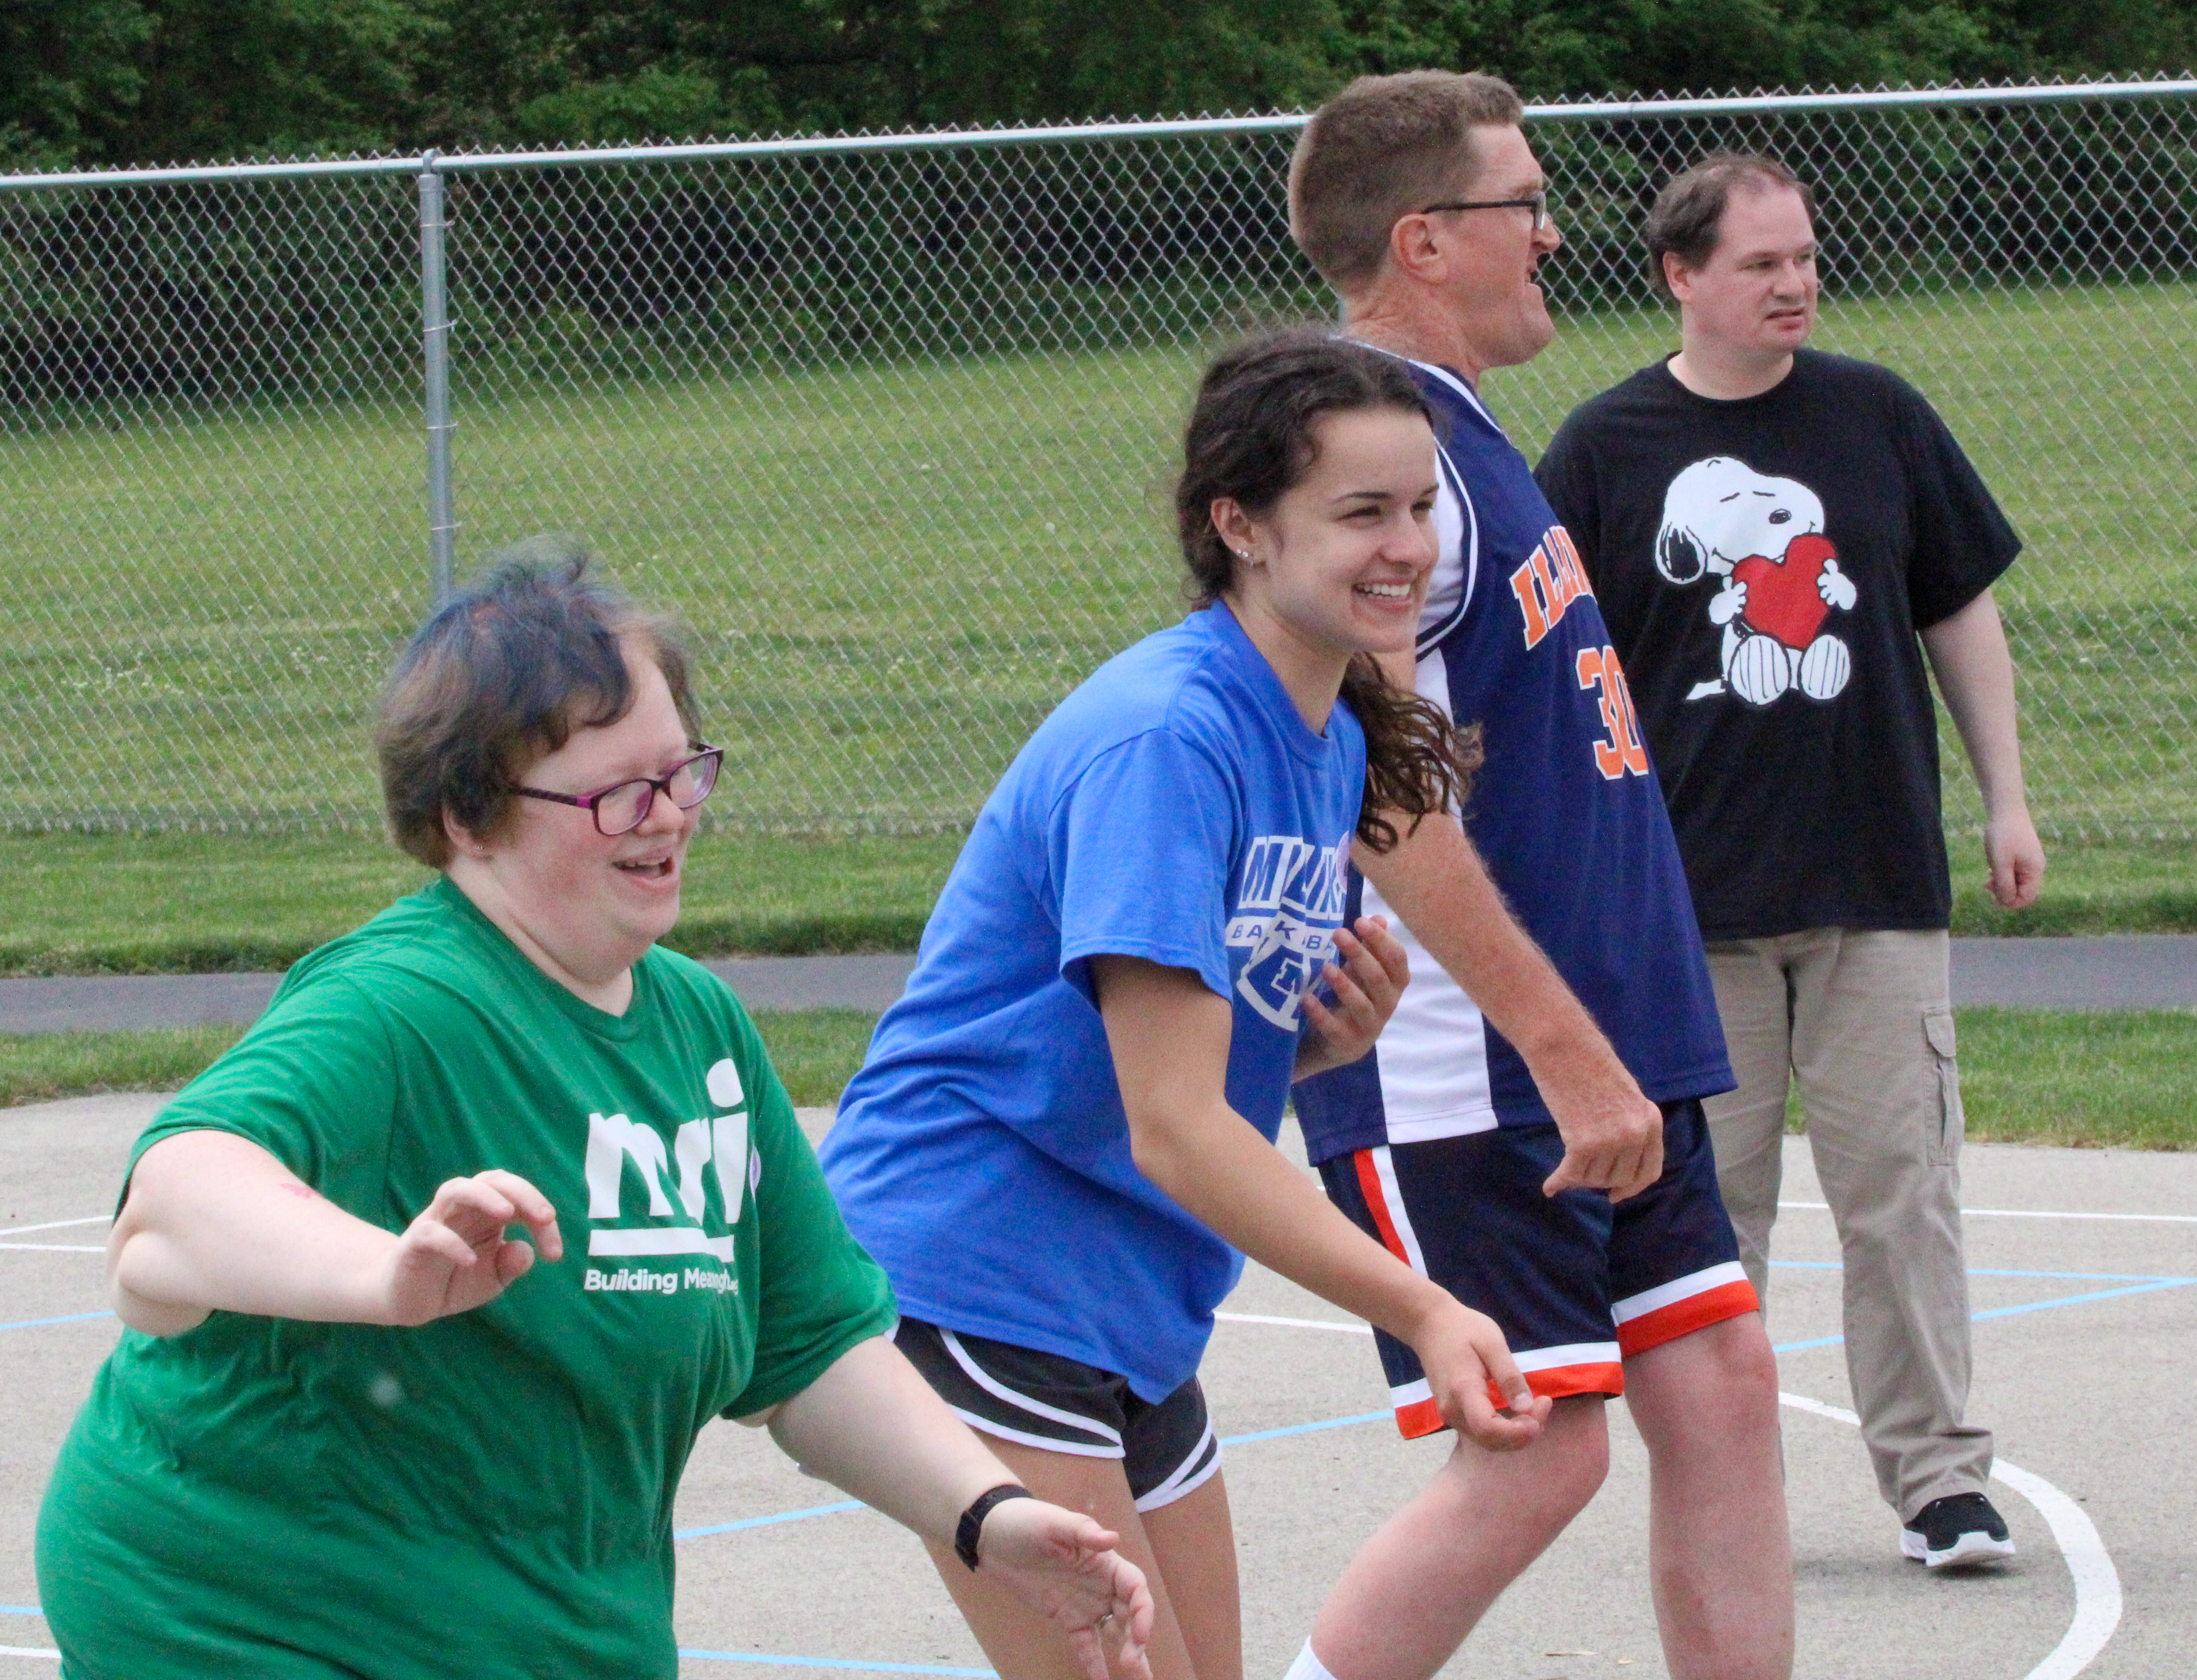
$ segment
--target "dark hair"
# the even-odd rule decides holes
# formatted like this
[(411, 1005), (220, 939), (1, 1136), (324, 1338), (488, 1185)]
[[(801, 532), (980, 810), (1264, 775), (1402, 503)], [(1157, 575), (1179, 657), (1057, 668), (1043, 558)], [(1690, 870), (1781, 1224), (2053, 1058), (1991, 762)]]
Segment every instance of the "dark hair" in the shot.
[(375, 740), (391, 837), (404, 851), (432, 868), (446, 867), (451, 852), (444, 818), (476, 835), (492, 835), (508, 815), (515, 786), (529, 766), (560, 747), (577, 729), (614, 724), (629, 710), (636, 696), (627, 649), (634, 645), (661, 670), (691, 740), (696, 740), (687, 655), (675, 626), (588, 573), (590, 557), (575, 539), (540, 536), (505, 552), (428, 617), (400, 654), (380, 695)]
[[(1313, 329), (1294, 329), (1257, 337), (1220, 353), (1204, 371), (1184, 434), (1185, 467), (1174, 490), (1177, 526), (1194, 605), (1218, 601), (1233, 581), (1236, 562), (1212, 522), (1211, 503), (1231, 497), (1251, 514), (1263, 514), (1305, 477), (1318, 456), (1318, 422), (1333, 413), (1389, 408), (1435, 417), (1399, 360)], [(1390, 686), (1373, 656), (1361, 652), (1349, 660), (1340, 693), (1365, 732), (1367, 779), (1357, 837), (1377, 854), (1391, 850), (1400, 837), (1383, 813), (1394, 810), (1413, 819), (1463, 805), (1481, 757), (1477, 727), (1461, 731), (1433, 704)]]
[(1479, 170), (1469, 130), (1477, 125), (1516, 126), (1523, 121), (1523, 104), (1510, 84), (1484, 73), (1426, 70), (1358, 78), (1319, 108), (1310, 119), (1293, 152), (1288, 181), (1290, 229), (1296, 244), (1319, 274), (1339, 290), (1360, 287), (1379, 274), (1396, 221), (1434, 201), (1469, 194)]
[(1812, 190), (1790, 168), (1771, 158), (1754, 154), (1719, 150), (1671, 179), (1656, 197), (1643, 231), (1654, 284), (1667, 296), (1671, 293), (1663, 260), (1666, 252), (1676, 255), (1684, 267), (1697, 270), (1711, 258), (1719, 241), (1721, 221), (1736, 187), (1758, 190), (1788, 189), (1798, 194), (1812, 222), (1816, 206)]

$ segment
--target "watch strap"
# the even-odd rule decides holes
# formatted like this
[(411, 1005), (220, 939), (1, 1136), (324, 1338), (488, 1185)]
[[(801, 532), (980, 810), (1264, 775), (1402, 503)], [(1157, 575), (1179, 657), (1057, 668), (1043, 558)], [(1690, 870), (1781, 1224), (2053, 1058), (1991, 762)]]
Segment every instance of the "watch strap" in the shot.
[(1022, 1486), (1011, 1483), (995, 1486), (977, 1497), (962, 1514), (959, 1521), (954, 1541), (954, 1552), (971, 1572), (979, 1567), (978, 1543), (984, 1521), (996, 1506), (1010, 1499), (1035, 1498)]

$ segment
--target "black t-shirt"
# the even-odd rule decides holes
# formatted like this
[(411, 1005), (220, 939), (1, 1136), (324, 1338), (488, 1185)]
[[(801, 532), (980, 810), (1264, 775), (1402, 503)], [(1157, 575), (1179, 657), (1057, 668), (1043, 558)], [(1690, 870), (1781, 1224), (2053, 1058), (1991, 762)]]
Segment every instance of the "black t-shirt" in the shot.
[(1580, 548), (1625, 670), (1666, 797), (1705, 938), (1761, 938), (1817, 926), (1933, 930), (1948, 925), (1951, 901), (1933, 702), (1916, 632), (1955, 613), (1990, 586), (2018, 553), (2020, 542), (1945, 425), (1912, 386), (1875, 364), (1802, 350), (1788, 377), (1767, 393), (1730, 402), (1694, 395), (1658, 362), (1571, 414), (1536, 470), (1539, 482)]

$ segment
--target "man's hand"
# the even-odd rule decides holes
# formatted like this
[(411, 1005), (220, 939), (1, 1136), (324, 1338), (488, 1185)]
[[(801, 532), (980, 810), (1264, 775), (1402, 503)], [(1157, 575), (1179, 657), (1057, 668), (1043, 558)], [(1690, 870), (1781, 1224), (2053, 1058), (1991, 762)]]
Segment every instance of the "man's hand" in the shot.
[(1311, 1028), (1301, 1043), (1292, 1077), (1298, 1079), (1357, 1061), (1370, 1050), (1392, 1014), (1409, 979), (1409, 956), (1388, 931), (1384, 917), (1360, 917), (1354, 931), (1339, 928), (1336, 936), (1336, 950), (1343, 963), (1325, 965), (1322, 976), (1336, 1000), (1332, 1007), (1323, 1003), (1308, 987), (1300, 1003)]
[(1997, 903), (2008, 910), (2027, 908), (2038, 897), (2047, 866), (2043, 848), (2025, 803), (2006, 814), (1987, 820), (1984, 838), (1989, 887)]
[(1117, 1674), (1151, 1680), (1145, 1650), (1154, 1617), (1153, 1600), (1141, 1572), (1114, 1550), (1119, 1537), (1086, 1515), (1038, 1500), (1016, 1498), (996, 1505), (985, 1517), (977, 1545), (980, 1573), (996, 1579), (1041, 1615), (1064, 1630), (1087, 1680), (1110, 1680), (1102, 1640), (1113, 1643)]
[(439, 1188), (429, 1208), (413, 1220), (389, 1252), (380, 1283), (385, 1323), (412, 1327), (485, 1305), (532, 1266), (536, 1253), (527, 1243), (506, 1237), (507, 1226), (523, 1222), (551, 1261), (561, 1258), (563, 1248), (554, 1208), (543, 1195), (522, 1177), (499, 1169), (449, 1180)]
[[(1499, 1451), (1520, 1450), (1536, 1440), (1551, 1410), (1551, 1399), (1533, 1394), (1510, 1354), (1499, 1328), (1489, 1318), (1447, 1297), (1408, 1337), (1444, 1422), (1487, 1450)], [(1504, 1411), (1498, 1411), (1490, 1389), (1504, 1396)]]
[(1658, 1105), (1646, 1098), (1612, 1052), (1605, 1067), (1582, 1069), (1583, 1078), (1566, 1070), (1561, 1084), (1551, 1070), (1533, 1069), (1542, 1097), (1556, 1121), (1566, 1155), (1543, 1185), (1547, 1196), (1575, 1187), (1608, 1191), (1612, 1202), (1622, 1201), (1654, 1184), (1663, 1171), (1663, 1115)]

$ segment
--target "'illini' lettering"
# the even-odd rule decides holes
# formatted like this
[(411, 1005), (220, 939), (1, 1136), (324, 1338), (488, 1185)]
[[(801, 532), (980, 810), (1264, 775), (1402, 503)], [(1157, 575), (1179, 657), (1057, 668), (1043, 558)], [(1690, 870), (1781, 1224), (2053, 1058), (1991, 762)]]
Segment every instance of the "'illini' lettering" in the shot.
[(1510, 586), (1521, 607), (1526, 646), (1532, 648), (1559, 623), (1574, 601), (1593, 595), (1580, 557), (1567, 530), (1560, 524), (1550, 527), (1540, 543), (1510, 577)]

